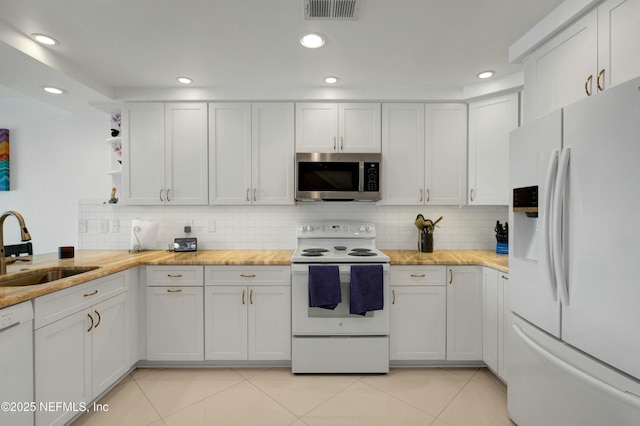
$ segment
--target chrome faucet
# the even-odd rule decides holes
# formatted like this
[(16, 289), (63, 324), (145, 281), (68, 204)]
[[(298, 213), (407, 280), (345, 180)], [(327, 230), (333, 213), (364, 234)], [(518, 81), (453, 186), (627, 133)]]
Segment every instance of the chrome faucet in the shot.
[(30, 241), (31, 237), (27, 229), (23, 218), (21, 214), (15, 211), (8, 211), (3, 213), (0, 217), (0, 275), (6, 274), (6, 262), (4, 250), (4, 245), (3, 226), (5, 219), (9, 216), (15, 216), (19, 223), (21, 231), (21, 237), (22, 241)]

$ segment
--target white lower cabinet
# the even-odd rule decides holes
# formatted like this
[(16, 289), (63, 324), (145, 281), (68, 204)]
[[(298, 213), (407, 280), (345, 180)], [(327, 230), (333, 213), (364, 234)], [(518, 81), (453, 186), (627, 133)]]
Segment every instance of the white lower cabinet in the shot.
[(480, 361), (483, 357), (483, 329), (482, 266), (447, 266), (447, 360), (462, 361)]
[[(35, 402), (52, 408), (45, 410), (39, 408), (36, 412), (36, 425), (63, 425), (80, 413), (77, 409), (66, 409), (56, 408), (55, 403), (65, 403), (77, 408), (88, 404), (129, 371), (131, 364), (129, 353), (129, 312), (127, 304), (128, 275), (123, 272), (37, 298), (34, 302), (35, 324), (34, 340), (35, 386)], [(55, 318), (51, 322), (46, 318)]]
[(290, 268), (278, 266), (211, 266), (205, 268), (205, 360), (291, 360), (291, 299)]
[(444, 360), (446, 356), (446, 266), (391, 266), (391, 273), (390, 342), (390, 360)]
[(146, 297), (147, 309), (147, 361), (202, 361), (204, 357), (203, 270), (203, 266), (175, 266), (148, 266), (146, 271), (147, 281)]
[(507, 318), (509, 311), (507, 304), (508, 300), (508, 274), (489, 268), (484, 268), (483, 275), (483, 360), (491, 370), (499, 376), (503, 381), (507, 382), (507, 371), (506, 367), (507, 363), (508, 347), (507, 341), (508, 331), (508, 323)]

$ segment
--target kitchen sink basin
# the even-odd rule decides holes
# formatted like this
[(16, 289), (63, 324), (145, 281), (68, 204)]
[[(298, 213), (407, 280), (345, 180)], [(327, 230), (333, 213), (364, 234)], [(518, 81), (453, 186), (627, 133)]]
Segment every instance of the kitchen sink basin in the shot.
[(97, 269), (97, 266), (92, 266), (88, 267), (58, 267), (41, 271), (35, 271), (26, 275), (22, 275), (9, 279), (0, 280), (0, 287), (6, 287), (27, 286), (47, 283), (72, 276), (88, 272)]

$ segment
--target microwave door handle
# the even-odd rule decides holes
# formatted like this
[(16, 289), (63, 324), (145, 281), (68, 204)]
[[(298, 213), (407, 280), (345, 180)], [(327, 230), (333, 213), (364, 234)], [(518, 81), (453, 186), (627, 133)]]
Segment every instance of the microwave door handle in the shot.
[(359, 176), (358, 191), (360, 192), (364, 192), (364, 170), (365, 166), (363, 161), (359, 161)]

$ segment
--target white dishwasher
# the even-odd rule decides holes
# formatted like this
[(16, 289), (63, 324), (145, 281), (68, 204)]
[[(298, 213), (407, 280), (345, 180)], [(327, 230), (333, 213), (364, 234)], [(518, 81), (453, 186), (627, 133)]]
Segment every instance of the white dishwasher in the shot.
[(34, 399), (33, 380), (33, 309), (31, 301), (27, 301), (0, 310), (0, 405), (0, 424), (16, 426), (28, 425), (32, 426), (34, 422), (33, 403)]

